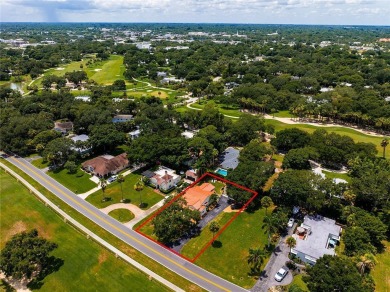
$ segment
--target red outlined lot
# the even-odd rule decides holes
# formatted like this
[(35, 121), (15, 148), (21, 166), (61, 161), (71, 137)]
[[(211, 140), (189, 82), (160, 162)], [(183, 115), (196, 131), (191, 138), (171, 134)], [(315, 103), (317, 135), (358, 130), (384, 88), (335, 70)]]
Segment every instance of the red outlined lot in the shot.
[[(203, 175), (177, 195), (168, 203), (164, 205), (154, 213), (154, 214), (135, 229), (136, 232), (158, 244), (166, 249), (191, 262), (195, 262), (206, 250), (224, 231), (247, 207), (256, 197), (259, 194), (255, 191), (216, 175), (212, 173), (205, 173)], [(186, 257), (172, 249), (157, 241), (146, 234), (142, 233), (141, 230), (144, 226), (152, 221), (156, 216), (162, 212), (180, 197), (189, 189), (196, 185), (200, 182), (208, 178), (212, 178), (233, 186), (240, 189), (244, 190), (253, 194), (251, 197), (231, 219), (222, 227), (208, 243), (203, 246), (199, 253), (195, 255), (195, 257), (191, 259)]]

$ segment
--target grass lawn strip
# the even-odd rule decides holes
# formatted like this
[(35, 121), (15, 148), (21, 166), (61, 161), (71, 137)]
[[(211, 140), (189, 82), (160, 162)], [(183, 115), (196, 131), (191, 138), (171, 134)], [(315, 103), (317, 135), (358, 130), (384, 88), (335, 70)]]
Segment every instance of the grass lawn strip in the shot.
[(62, 169), (54, 171), (49, 171), (47, 174), (69, 189), (73, 192), (77, 194), (84, 193), (98, 186), (92, 181), (90, 179), (91, 176), (87, 173), (86, 173), (81, 170), (79, 165), (76, 174), (69, 174), (67, 169)]
[(125, 223), (123, 222), (127, 222), (131, 220), (135, 217), (133, 213), (129, 210), (121, 208), (120, 209), (116, 209), (108, 213), (108, 215), (109, 215), (120, 222)]
[(150, 281), (146, 275), (116, 257), (111, 253), (94, 242), (89, 240), (69, 225), (64, 223), (51, 209), (46, 207), (23, 187), (10, 175), (0, 169), (0, 177), (1, 181), (0, 188), (1, 192), (0, 203), (1, 209), (0, 232), (2, 240), (0, 244), (1, 249), (12, 235), (25, 230), (37, 229), (40, 235), (58, 244), (58, 248), (53, 252), (54, 256), (63, 259), (64, 263), (57, 272), (52, 273), (43, 280), (43, 285), (39, 290), (44, 291), (121, 291), (129, 289), (136, 291), (168, 291), (165, 287), (154, 281)]
[(374, 268), (371, 272), (372, 277), (373, 276), (375, 283), (376, 287), (375, 291), (379, 291), (388, 292), (390, 287), (390, 242), (388, 241), (383, 241), (385, 248), (383, 252), (379, 254), (375, 255), (378, 262)]
[(16, 172), (54, 203), (80, 223), (103, 239), (123, 252), (135, 260), (141, 263), (148, 268), (159, 275), (174, 282), (178, 286), (186, 291), (194, 291), (192, 292), (204, 291), (202, 288), (179, 276), (148, 257), (125, 243), (90, 220), (66, 204), (35, 181), (8, 161), (2, 160), (3, 163)]
[[(147, 186), (141, 191), (134, 190), (134, 186), (136, 182), (140, 180), (141, 176), (137, 174), (132, 173), (124, 177), (126, 181), (122, 183), (123, 194), (123, 198), (129, 200), (129, 202), (137, 206), (139, 206), (141, 202), (141, 198), (143, 204), (142, 209), (147, 209), (163, 199), (164, 199), (164, 196), (158, 193), (153, 189)], [(111, 198), (111, 201), (102, 202), (103, 192), (100, 190), (94, 193), (87, 197), (87, 201), (95, 206), (100, 209), (116, 203), (120, 203), (122, 196), (121, 187), (119, 183), (116, 181), (110, 184), (109, 184), (105, 191), (105, 196)]]
[(43, 168), (49, 167), (49, 161), (45, 162), (44, 164), (43, 159), (44, 158), (40, 158), (38, 159), (32, 160), (31, 163), (35, 166), (40, 169), (45, 169)]

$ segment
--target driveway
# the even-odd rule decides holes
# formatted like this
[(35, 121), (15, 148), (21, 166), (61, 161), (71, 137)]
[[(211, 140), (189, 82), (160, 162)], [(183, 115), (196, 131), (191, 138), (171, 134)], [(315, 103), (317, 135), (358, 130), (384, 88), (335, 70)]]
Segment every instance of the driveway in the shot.
[(274, 286), (281, 285), (287, 285), (291, 283), (293, 279), (293, 277), (290, 271), (281, 282), (277, 282), (274, 278), (275, 275), (280, 268), (285, 265), (286, 261), (289, 261), (288, 255), (290, 249), (285, 242), (286, 238), (290, 237), (295, 226), (294, 226), (288, 230), (288, 234), (282, 237), (281, 238), (264, 270), (263, 270), (259, 279), (250, 291), (257, 292), (266, 292), (270, 288)]

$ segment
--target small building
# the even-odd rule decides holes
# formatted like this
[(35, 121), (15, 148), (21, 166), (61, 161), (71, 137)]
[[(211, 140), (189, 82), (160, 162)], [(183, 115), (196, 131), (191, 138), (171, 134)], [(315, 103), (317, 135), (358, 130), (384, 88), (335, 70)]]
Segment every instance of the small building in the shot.
[(162, 78), (167, 77), (167, 73), (165, 72), (157, 72), (157, 77), (164, 77)]
[(76, 101), (77, 100), (80, 100), (84, 102), (90, 102), (91, 100), (90, 96), (75, 96)]
[(187, 205), (190, 209), (197, 210), (200, 212), (201, 216), (205, 215), (207, 211), (207, 206), (209, 202), (210, 196), (215, 193), (215, 186), (209, 183), (203, 183), (202, 185), (193, 187), (188, 189), (183, 195), (182, 197), (186, 200), (187, 204)]
[(142, 173), (142, 175), (146, 177), (150, 180), (150, 184), (151, 184), (156, 188), (162, 191), (166, 192), (176, 187), (178, 183), (179, 183), (181, 179), (180, 175), (177, 175), (175, 171), (169, 168), (162, 166), (156, 171), (152, 171), (148, 170)]
[(239, 160), (238, 161), (239, 155), (239, 150), (232, 147), (229, 147), (225, 149), (225, 151), (219, 156), (220, 166), (224, 169), (234, 169), (238, 166)]
[(58, 121), (60, 122), (54, 122), (54, 130), (63, 134), (69, 133), (68, 132), (73, 130), (73, 123), (69, 121), (63, 122)]
[(122, 170), (129, 166), (129, 161), (125, 152), (121, 154), (116, 156), (107, 155), (103, 155), (84, 162), (82, 165), (82, 168), (91, 173), (95, 175), (100, 177), (104, 177), (109, 175), (116, 174)]
[[(80, 134), (82, 135), (76, 135), (70, 138), (75, 144), (71, 149), (79, 153), (80, 154), (84, 154), (89, 153), (92, 149), (92, 147), (91, 146), (87, 146), (86, 143), (89, 139), (89, 136), (84, 134)], [(84, 146), (79, 146), (76, 144), (81, 144)], [(83, 143), (78, 143), (78, 142), (82, 142)]]
[(112, 120), (113, 123), (121, 123), (130, 121), (134, 119), (133, 115), (115, 115)]
[(198, 176), (195, 170), (191, 169), (189, 170), (187, 170), (185, 174), (185, 177), (186, 179), (194, 182), (195, 181), (198, 179)]
[(188, 139), (189, 139), (193, 138), (196, 133), (196, 131), (191, 131), (187, 130), (183, 132), (182, 131), (181, 136), (182, 136)]
[(133, 140), (137, 138), (138, 138), (141, 133), (141, 130), (139, 129), (137, 129), (128, 133), (128, 136)]
[(325, 255), (335, 255), (335, 247), (340, 240), (341, 227), (335, 224), (335, 220), (317, 215), (318, 216), (305, 216), (303, 222), (296, 230), (295, 234), (292, 235), (296, 240), (296, 246), (290, 250), (290, 253), (301, 259), (303, 262), (314, 265), (318, 259)]

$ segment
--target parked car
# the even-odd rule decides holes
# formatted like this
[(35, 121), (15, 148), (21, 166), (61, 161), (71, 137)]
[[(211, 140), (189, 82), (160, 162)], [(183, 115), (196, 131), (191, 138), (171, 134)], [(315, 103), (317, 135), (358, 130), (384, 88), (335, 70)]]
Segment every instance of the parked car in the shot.
[(288, 272), (288, 268), (283, 266), (283, 267), (279, 269), (279, 270), (275, 275), (275, 277), (274, 277), (276, 281), (281, 282), (287, 274)]
[(117, 178), (119, 176), (116, 175), (111, 176), (110, 179), (109, 177), (107, 181), (110, 183), (114, 182)]
[(288, 228), (292, 228), (294, 224), (294, 218), (290, 218), (287, 225)]

